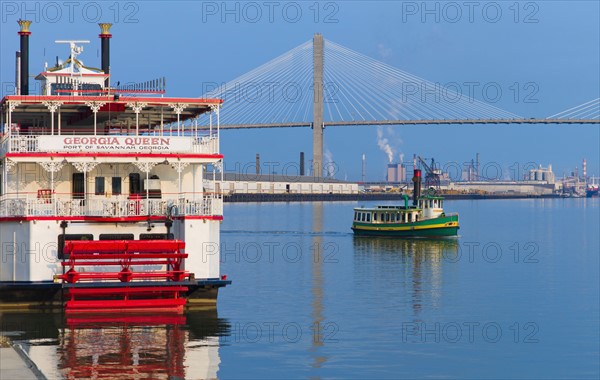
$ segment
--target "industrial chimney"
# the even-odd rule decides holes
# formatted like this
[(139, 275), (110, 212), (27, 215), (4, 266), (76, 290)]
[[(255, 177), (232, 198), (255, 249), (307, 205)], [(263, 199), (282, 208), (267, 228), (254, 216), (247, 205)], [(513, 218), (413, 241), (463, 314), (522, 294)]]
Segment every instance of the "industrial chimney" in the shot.
[(28, 30), (32, 22), (33, 21), (25, 20), (18, 20), (18, 24), (20, 25), (20, 30), (18, 33), (20, 36), (20, 81), (18, 88), (20, 88), (20, 95), (29, 95), (29, 35), (32, 33)]
[[(110, 39), (112, 36), (110, 33), (111, 23), (99, 23), (101, 30), (101, 34), (98, 36), (101, 40), (101, 68), (104, 74), (110, 74)], [(109, 76), (105, 80), (105, 88), (109, 87), (110, 83)]]

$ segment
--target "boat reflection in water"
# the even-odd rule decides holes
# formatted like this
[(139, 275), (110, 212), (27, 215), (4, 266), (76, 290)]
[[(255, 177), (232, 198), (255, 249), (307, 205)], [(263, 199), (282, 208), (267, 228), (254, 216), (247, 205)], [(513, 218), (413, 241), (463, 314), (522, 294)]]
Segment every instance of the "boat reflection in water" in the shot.
[(2, 330), (23, 346), (26, 352), (48, 378), (78, 379), (83, 378), (137, 379), (156, 378), (174, 379), (195, 378), (216, 378), (220, 363), (219, 350), (219, 337), (230, 334), (230, 325), (226, 320), (217, 318), (217, 311), (213, 310), (189, 312), (185, 314), (123, 315), (110, 314), (100, 315), (71, 315), (40, 313), (12, 313), (0, 315)]
[[(455, 264), (461, 257), (459, 241), (455, 238), (445, 239), (404, 239), (365, 237), (359, 237), (355, 236), (353, 240), (354, 247), (355, 271), (359, 271), (357, 278), (368, 278), (381, 283), (379, 287), (383, 292), (383, 296), (403, 302), (409, 299), (415, 318), (420, 313), (424, 306), (438, 307), (441, 299), (443, 267), (447, 276), (452, 276), (456, 268)], [(398, 284), (407, 293), (401, 294), (392, 293), (386, 294), (386, 289), (399, 289), (388, 284)]]

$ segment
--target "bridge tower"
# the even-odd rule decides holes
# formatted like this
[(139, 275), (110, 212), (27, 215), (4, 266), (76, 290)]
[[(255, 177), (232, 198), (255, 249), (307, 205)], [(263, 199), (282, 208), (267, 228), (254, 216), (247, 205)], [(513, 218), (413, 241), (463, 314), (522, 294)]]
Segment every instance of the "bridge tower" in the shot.
[(312, 125), (313, 131), (313, 176), (320, 178), (323, 174), (323, 132), (324, 128), (323, 121), (323, 79), (324, 57), (324, 42), (322, 34), (315, 34), (313, 40), (313, 87), (314, 91), (313, 104), (313, 121)]

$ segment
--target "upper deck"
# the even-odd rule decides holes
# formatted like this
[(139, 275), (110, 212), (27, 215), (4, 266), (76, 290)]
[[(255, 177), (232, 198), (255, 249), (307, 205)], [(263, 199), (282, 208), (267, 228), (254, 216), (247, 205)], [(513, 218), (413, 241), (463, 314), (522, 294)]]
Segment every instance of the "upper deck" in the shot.
[[(148, 154), (160, 156), (176, 154), (180, 156), (219, 155), (219, 108), (223, 101), (219, 99), (147, 97), (120, 96), (115, 94), (98, 96), (74, 95), (14, 95), (3, 98), (0, 104), (1, 115), (0, 132), (0, 155), (13, 158), (56, 156), (91, 155)], [(208, 132), (198, 128), (198, 118), (205, 113), (216, 113), (214, 129), (211, 121)]]

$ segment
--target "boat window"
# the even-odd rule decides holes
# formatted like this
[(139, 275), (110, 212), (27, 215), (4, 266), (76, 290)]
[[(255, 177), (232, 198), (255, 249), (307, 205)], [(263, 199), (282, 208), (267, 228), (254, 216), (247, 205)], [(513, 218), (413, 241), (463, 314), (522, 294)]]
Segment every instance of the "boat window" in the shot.
[(122, 178), (120, 177), (112, 177), (112, 181), (111, 185), (112, 189), (112, 194), (115, 195), (121, 195), (122, 191)]
[(72, 195), (73, 199), (84, 199), (84, 174), (82, 173), (73, 173), (72, 180)]
[(367, 213), (367, 222), (370, 222), (371, 220), (371, 214), (369, 213)]
[(134, 235), (132, 234), (123, 233), (119, 234), (100, 234), (98, 239), (103, 241), (106, 240), (134, 240)]
[(358, 215), (357, 217), (358, 214), (355, 210), (354, 215), (354, 220), (357, 221), (358, 219)]
[(373, 215), (373, 221), (377, 221), (377, 219), (378, 213), (374, 212)]
[(141, 187), (140, 174), (138, 173), (130, 173), (129, 176), (129, 194), (141, 194)]
[(95, 195), (104, 195), (105, 193), (105, 178), (103, 177), (96, 177), (95, 180)]
[(408, 216), (408, 222), (412, 222), (412, 213), (409, 213)]
[(164, 233), (153, 233), (143, 234), (143, 233), (139, 235), (139, 239), (142, 240), (172, 240), (174, 239), (174, 235), (172, 233), (168, 234)]
[(362, 222), (366, 221), (365, 213), (361, 213), (361, 220)]
[(419, 217), (417, 213), (415, 216), (415, 221), (418, 221), (419, 219)]
[(93, 234), (67, 234), (65, 235), (61, 234), (58, 236), (57, 253), (57, 257), (61, 260), (69, 256), (64, 254), (64, 247), (65, 241), (71, 241), (76, 240), (89, 241), (94, 239)]

